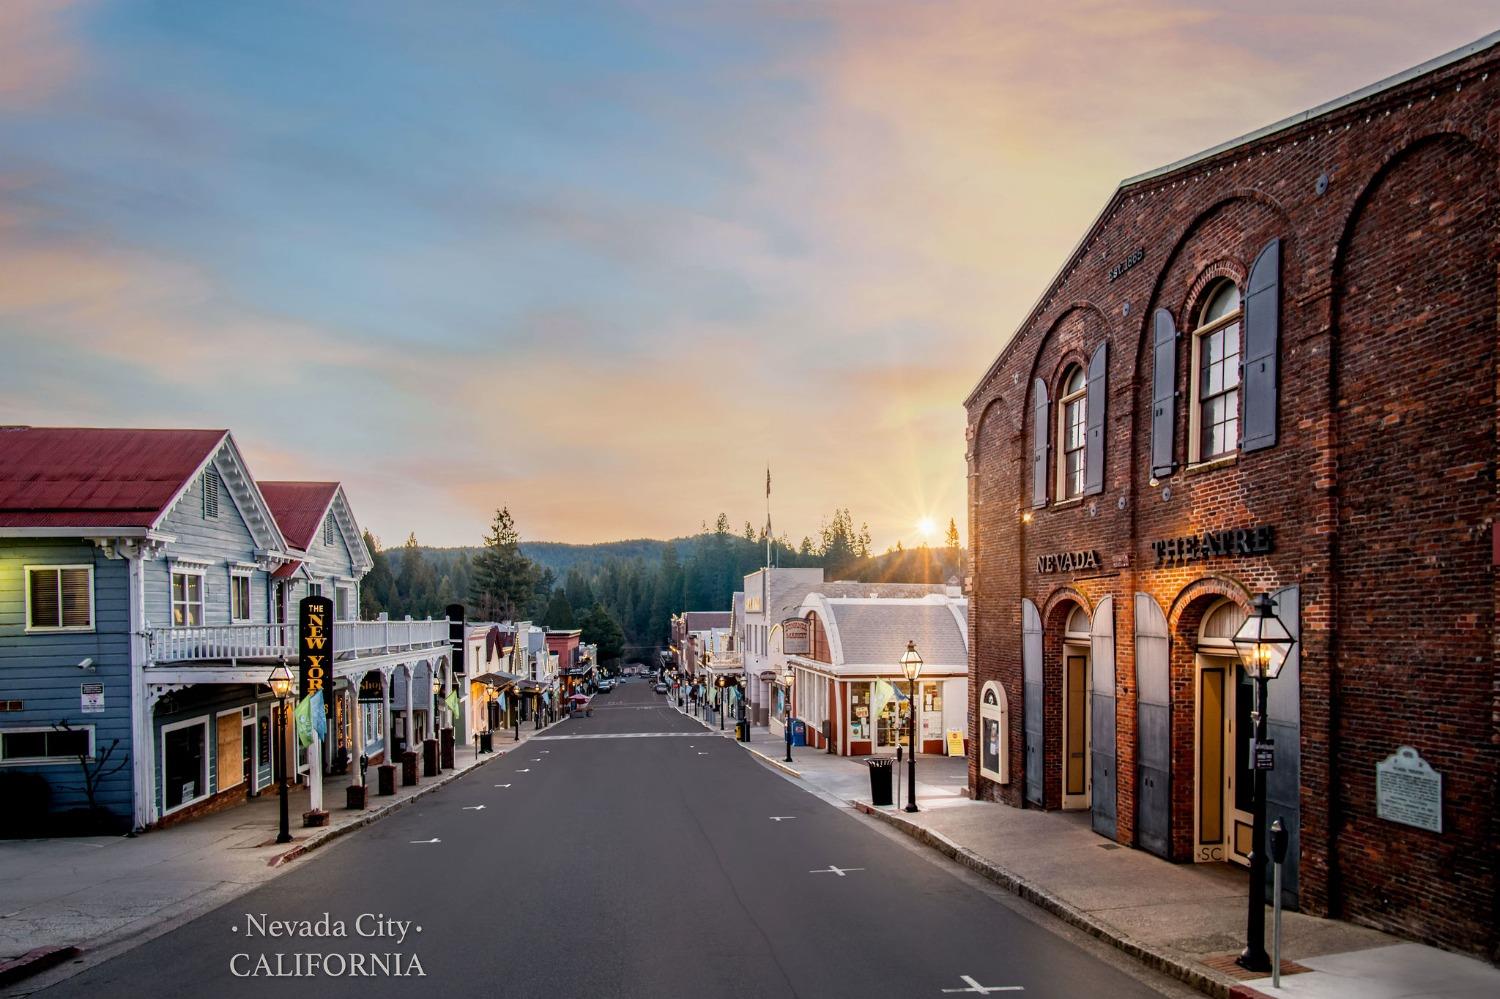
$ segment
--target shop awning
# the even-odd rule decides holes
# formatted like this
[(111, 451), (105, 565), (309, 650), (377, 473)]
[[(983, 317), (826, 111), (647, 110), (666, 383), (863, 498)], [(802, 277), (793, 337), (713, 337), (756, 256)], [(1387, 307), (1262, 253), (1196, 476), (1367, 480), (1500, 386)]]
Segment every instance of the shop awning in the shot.
[(471, 682), (483, 683), (496, 688), (501, 688), (517, 684), (523, 680), (519, 675), (507, 673), (502, 671), (493, 671), (477, 675), (471, 678)]
[(541, 693), (551, 689), (551, 684), (530, 679), (518, 679), (515, 685), (518, 690), (524, 693)]

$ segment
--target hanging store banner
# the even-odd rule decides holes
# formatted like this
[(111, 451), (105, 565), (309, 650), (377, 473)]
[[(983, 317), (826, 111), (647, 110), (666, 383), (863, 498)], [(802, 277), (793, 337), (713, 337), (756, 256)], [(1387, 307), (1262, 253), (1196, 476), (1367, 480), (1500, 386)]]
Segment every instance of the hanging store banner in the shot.
[(782, 622), (782, 653), (788, 655), (809, 655), (811, 650), (810, 622), (801, 618), (791, 618)]
[(315, 693), (323, 693), (322, 704), (326, 713), (331, 711), (334, 651), (333, 620), (333, 600), (323, 596), (307, 596), (300, 601), (298, 642), (299, 654), (299, 699), (308, 699)]

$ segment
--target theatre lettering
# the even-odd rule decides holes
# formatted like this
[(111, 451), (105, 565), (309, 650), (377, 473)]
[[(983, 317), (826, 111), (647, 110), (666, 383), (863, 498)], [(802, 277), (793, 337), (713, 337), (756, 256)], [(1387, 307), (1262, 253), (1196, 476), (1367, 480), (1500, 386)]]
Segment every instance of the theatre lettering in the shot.
[(1211, 532), (1152, 541), (1151, 546), (1155, 553), (1157, 566), (1200, 561), (1216, 557), (1270, 554), (1274, 549), (1274, 534), (1272, 526), (1262, 526)]
[(1101, 568), (1097, 550), (1083, 550), (1079, 551), (1048, 554), (1037, 556), (1037, 571), (1041, 574), (1076, 571)]

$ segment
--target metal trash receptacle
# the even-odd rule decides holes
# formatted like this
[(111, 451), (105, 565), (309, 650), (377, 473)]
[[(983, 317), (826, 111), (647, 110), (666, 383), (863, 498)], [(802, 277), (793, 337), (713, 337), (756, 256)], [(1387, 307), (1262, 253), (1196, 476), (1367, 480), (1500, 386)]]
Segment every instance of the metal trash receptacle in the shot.
[(750, 742), (750, 727), (748, 721), (741, 720), (736, 722), (736, 737), (739, 742)]
[(869, 768), (872, 804), (876, 806), (889, 806), (893, 804), (893, 761), (887, 757), (878, 757), (867, 760)]

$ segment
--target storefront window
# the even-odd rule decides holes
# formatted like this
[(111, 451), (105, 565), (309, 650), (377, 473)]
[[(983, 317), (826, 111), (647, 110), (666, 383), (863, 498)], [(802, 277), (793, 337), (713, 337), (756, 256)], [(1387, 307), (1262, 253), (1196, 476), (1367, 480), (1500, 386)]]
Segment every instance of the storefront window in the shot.
[(921, 684), (921, 707), (919, 724), (923, 740), (939, 740), (943, 739), (942, 682), (928, 682)]
[(850, 740), (868, 740), (872, 738), (870, 713), (871, 705), (871, 685), (867, 683), (852, 683), (850, 687)]
[(170, 810), (207, 795), (207, 764), (206, 751), (207, 725), (205, 721), (196, 721), (182, 726), (166, 730), (163, 735), (163, 764), (164, 810)]

